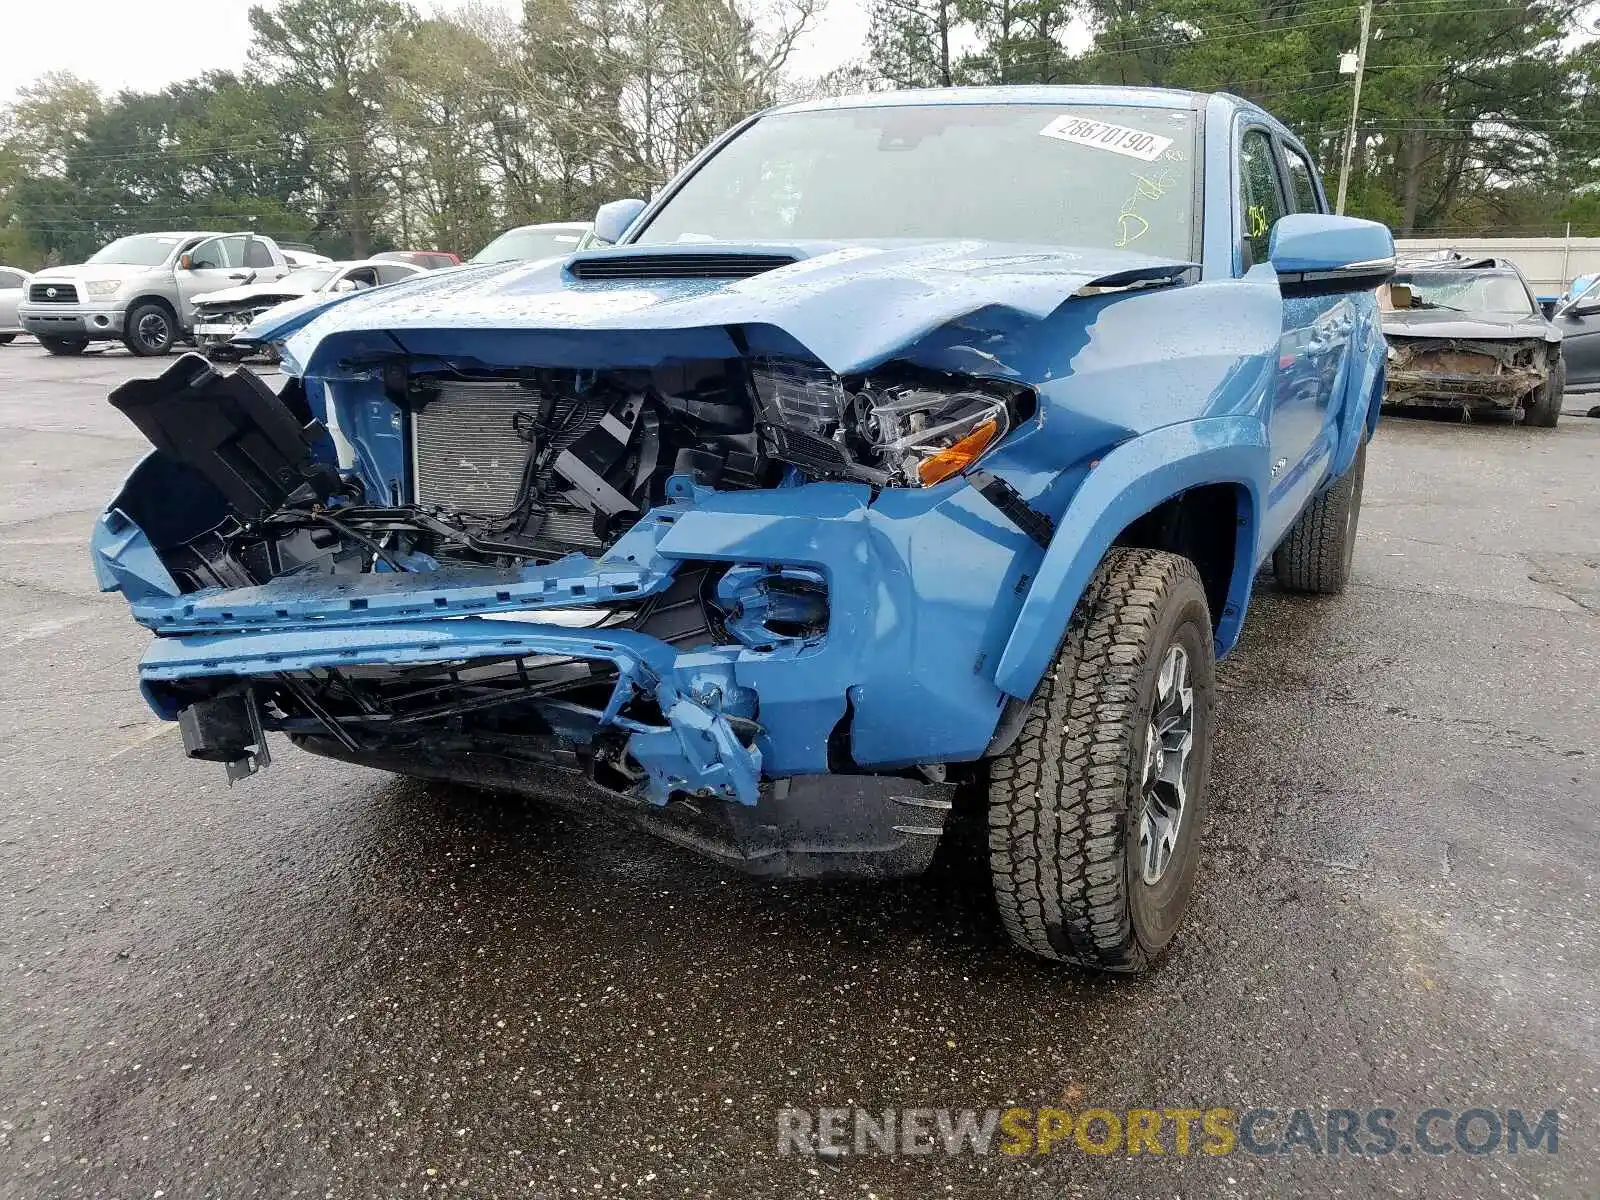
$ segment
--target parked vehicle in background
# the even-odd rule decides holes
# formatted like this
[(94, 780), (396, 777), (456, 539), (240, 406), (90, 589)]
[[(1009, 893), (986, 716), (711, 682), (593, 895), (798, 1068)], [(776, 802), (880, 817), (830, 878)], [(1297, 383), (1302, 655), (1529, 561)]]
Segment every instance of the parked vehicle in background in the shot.
[(454, 253), (438, 251), (409, 251), (397, 250), (378, 253), (371, 256), (372, 260), (405, 262), (430, 270), (443, 269), (461, 264), (461, 258)]
[(191, 338), (197, 298), (233, 285), (282, 278), (290, 267), (274, 240), (254, 234), (185, 231), (136, 235), (115, 240), (80, 265), (47, 268), (34, 275), (19, 310), (20, 324), (54, 355), (78, 355), (93, 341), (121, 340), (135, 355), (163, 355), (177, 342)]
[(1213, 660), (1237, 642), (1256, 573), (1270, 559), (1281, 588), (1333, 594), (1348, 581), (1384, 362), (1375, 290), (1393, 271), (1393, 239), (1383, 225), (1332, 215), (1304, 145), (1268, 113), (1235, 97), (1138, 88), (1018, 87), (887, 93), (784, 107), (744, 121), (653, 202), (615, 201), (596, 214), (603, 250), (434, 276), (316, 306), (256, 332), (285, 341), (283, 391), (187, 355), (159, 378), (125, 383), (110, 398), (156, 445), (102, 515), (91, 545), (97, 575), (156, 636), (140, 667), (142, 695), (182, 729), (185, 751), (242, 778), (266, 763), (269, 729), (317, 753), (402, 773), (564, 797), (649, 827), (720, 862), (769, 876), (914, 874), (930, 865), (961, 782), (987, 800), (988, 859), (1004, 927), (1028, 951), (1106, 971), (1143, 971), (1173, 938), (1196, 878), (1216, 701)]
[(244, 333), (256, 319), (283, 306), (324, 293), (353, 292), (397, 282), (426, 273), (424, 267), (401, 261), (364, 260), (355, 262), (318, 264), (294, 270), (281, 278), (219, 290), (196, 300), (194, 335), (197, 346), (219, 358), (215, 351)]
[(571, 254), (582, 247), (591, 230), (589, 222), (557, 222), (528, 225), (512, 229), (498, 236), (468, 261), (474, 264), (514, 261), (532, 261)]
[(1568, 288), (1558, 300), (1557, 307), (1570, 303), (1589, 290), (1592, 285), (1600, 278), (1600, 274), (1587, 274), (1576, 277)]
[(1567, 299), (1557, 308), (1553, 323), (1562, 336), (1562, 358), (1564, 365), (1566, 390), (1570, 393), (1587, 397), (1600, 393), (1600, 276), (1590, 276), (1584, 290)]
[(288, 265), (292, 268), (328, 263), (334, 261), (332, 257), (315, 251), (309, 247), (298, 244), (291, 244), (287, 245), (280, 243), (280, 248)]
[(1401, 261), (1384, 297), (1383, 330), (1388, 343), (1386, 404), (1454, 408), (1473, 413), (1523, 414), (1525, 424), (1552, 428), (1559, 420), (1566, 372), (1560, 326), (1544, 314), (1517, 266), (1503, 259), (1463, 259), (1453, 256)]
[(9, 344), (23, 331), (18, 318), (18, 307), (25, 294), (25, 290), (32, 277), (30, 273), (17, 268), (0, 266), (0, 345)]

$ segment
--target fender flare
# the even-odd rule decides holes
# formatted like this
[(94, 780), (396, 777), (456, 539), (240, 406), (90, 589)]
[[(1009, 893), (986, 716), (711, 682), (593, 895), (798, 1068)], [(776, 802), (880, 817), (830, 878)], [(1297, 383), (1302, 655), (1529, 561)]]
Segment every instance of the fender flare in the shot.
[(1257, 532), (1260, 522), (1262, 481), (1269, 477), (1269, 457), (1264, 427), (1258, 416), (1232, 415), (1163, 427), (1119, 444), (1094, 466), (1064, 513), (1029, 590), (997, 666), (995, 684), (1011, 696), (1028, 699), (1052, 661), (1073, 612), (1089, 580), (1117, 538), (1134, 520), (1190, 488), (1221, 483), (1242, 485), (1249, 497), (1249, 512), (1240, 515), (1227, 602), (1215, 632), (1219, 655), (1237, 639), (1255, 570)]

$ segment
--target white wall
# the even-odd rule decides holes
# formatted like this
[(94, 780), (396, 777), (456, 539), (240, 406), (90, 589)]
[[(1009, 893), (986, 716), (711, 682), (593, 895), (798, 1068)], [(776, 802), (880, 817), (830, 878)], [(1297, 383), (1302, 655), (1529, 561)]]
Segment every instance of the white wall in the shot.
[(1543, 297), (1563, 294), (1572, 279), (1580, 275), (1600, 273), (1600, 237), (1548, 238), (1502, 238), (1426, 239), (1396, 239), (1396, 247), (1401, 254), (1452, 249), (1469, 256), (1492, 256), (1506, 258), (1516, 263), (1527, 278), (1536, 296)]

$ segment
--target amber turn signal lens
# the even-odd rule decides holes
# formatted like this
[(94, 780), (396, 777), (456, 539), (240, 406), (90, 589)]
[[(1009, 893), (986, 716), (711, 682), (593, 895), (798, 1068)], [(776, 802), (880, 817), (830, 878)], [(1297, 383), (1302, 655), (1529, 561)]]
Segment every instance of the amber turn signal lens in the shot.
[(917, 468), (919, 480), (923, 486), (931, 486), (965, 469), (975, 461), (994, 439), (998, 432), (998, 423), (991, 419), (982, 423), (971, 433), (922, 462)]

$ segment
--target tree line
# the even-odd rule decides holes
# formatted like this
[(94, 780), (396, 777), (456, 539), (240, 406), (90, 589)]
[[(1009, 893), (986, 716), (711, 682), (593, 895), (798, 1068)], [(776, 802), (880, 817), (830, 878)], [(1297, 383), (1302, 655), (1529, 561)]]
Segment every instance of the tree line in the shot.
[[(1600, 67), (1592, 3), (1582, 0), (1381, 0), (1375, 5), (1347, 211), (1387, 222), (1401, 237), (1524, 231), (1600, 234)], [(871, 69), (899, 86), (1040, 83), (1132, 84), (1229, 91), (1259, 102), (1298, 133), (1318, 160), (1332, 192), (1344, 142), (1353, 82), (1339, 71), (1340, 54), (1357, 46), (1360, 4), (1355, 0), (872, 0)]]
[[(868, 89), (977, 84), (1113, 83), (1229, 90), (1260, 102), (1298, 131), (1331, 179), (1340, 157), (1351, 88), (1337, 57), (1355, 44), (1358, 6), (1349, 0), (871, 0), (871, 34), (860, 58), (818, 79), (794, 71), (796, 42), (816, 24), (821, 0), (525, 0), (518, 18), (490, 5), (427, 16), (403, 0), (287, 0), (250, 9), (251, 45), (239, 70), (207, 73), (154, 92), (106, 93), (68, 74), (45, 75), (0, 110), (0, 261), (26, 266), (80, 259), (117, 235), (171, 228), (248, 228), (345, 257), (397, 246), (473, 251), (510, 224), (583, 217), (607, 199), (651, 193), (722, 128), (777, 100)], [(1376, 6), (1348, 208), (1413, 235), (1524, 231), (1600, 234), (1600, 56), (1577, 0), (1383, 0)]]
[(0, 111), (0, 260), (17, 265), (80, 259), (117, 235), (164, 229), (248, 228), (343, 257), (399, 246), (473, 252), (507, 226), (539, 220), (587, 218), (599, 203), (626, 195), (648, 195), (724, 126), (778, 99), (796, 38), (811, 24), (814, 0), (788, 0), (768, 11), (756, 0), (525, 0), (519, 20), (488, 4), (430, 17), (401, 0), (286, 0), (251, 7), (248, 59), (238, 71), (211, 72), (152, 93), (124, 91), (110, 97), (71, 74), (47, 74)]

